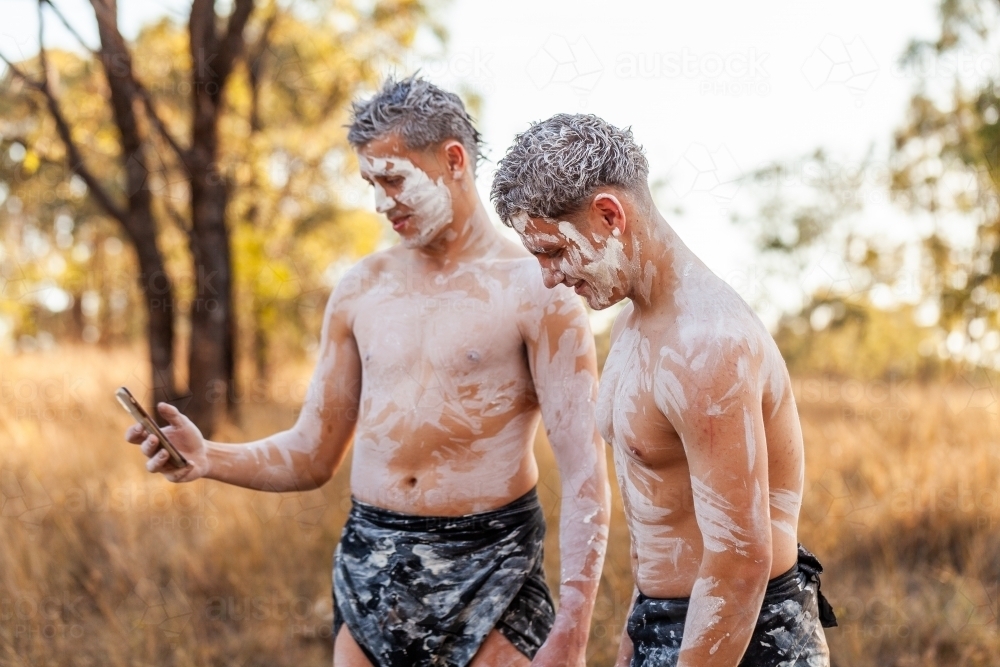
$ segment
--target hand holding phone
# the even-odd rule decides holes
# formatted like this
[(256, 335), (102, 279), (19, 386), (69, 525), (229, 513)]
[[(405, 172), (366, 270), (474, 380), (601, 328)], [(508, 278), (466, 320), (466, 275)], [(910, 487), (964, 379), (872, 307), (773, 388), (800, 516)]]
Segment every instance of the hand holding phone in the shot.
[(157, 406), (160, 413), (170, 424), (161, 429), (124, 386), (116, 390), (116, 397), (121, 405), (133, 416), (137, 423), (128, 429), (124, 439), (134, 444), (141, 445), (143, 453), (148, 457), (147, 468), (150, 472), (161, 472), (172, 482), (192, 481), (206, 474), (208, 465), (206, 445), (201, 433), (190, 420), (171, 405), (162, 403)]

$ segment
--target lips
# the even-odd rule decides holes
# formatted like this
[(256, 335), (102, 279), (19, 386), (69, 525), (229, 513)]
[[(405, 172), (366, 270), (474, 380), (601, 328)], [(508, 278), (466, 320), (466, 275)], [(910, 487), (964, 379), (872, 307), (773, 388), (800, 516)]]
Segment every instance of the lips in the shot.
[(412, 216), (410, 215), (405, 215), (397, 217), (390, 219), (393, 229), (398, 232), (402, 230), (407, 224), (411, 220)]

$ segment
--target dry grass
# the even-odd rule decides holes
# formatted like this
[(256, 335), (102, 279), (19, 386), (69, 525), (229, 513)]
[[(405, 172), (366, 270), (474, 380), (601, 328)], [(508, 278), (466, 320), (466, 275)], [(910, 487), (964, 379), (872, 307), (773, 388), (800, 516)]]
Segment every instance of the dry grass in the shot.
[[(278, 497), (205, 482), (175, 486), (144, 473), (142, 455), (120, 438), (130, 419), (112, 400), (112, 389), (123, 382), (141, 390), (142, 358), (136, 351), (97, 351), (87, 348), (0, 359), (0, 488), (3, 504), (0, 546), (0, 665), (287, 665), (330, 664), (330, 558), (349, 504), (346, 465), (323, 490)], [(841, 628), (828, 632), (836, 666), (998, 665), (997, 585), (1000, 580), (1000, 465), (996, 401), (988, 383), (922, 387), (801, 380), (796, 384), (808, 450), (808, 487), (801, 527), (803, 541), (826, 562), (824, 589), (841, 618)], [(610, 551), (593, 624), (590, 665), (611, 665), (631, 593), (627, 537), (617, 493)], [(251, 393), (243, 407), (240, 426), (228, 427), (225, 439), (252, 437), (291, 425), (309, 368), (289, 368), (270, 390)], [(547, 550), (549, 571), (555, 573), (558, 478), (546, 446), (537, 447), (543, 473), (540, 489), (551, 528)]]

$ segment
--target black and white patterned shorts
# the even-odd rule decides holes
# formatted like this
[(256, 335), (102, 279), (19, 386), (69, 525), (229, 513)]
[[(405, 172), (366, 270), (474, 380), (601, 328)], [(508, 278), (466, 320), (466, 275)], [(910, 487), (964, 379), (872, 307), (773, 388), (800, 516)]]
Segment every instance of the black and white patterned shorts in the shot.
[(551, 630), (556, 611), (543, 572), (544, 515), (535, 490), (496, 510), (457, 517), (431, 517), (405, 514), (354, 501), (334, 557), (334, 637), (343, 624), (373, 664), (380, 667), (425, 666), (466, 667), (494, 626), (525, 656), (532, 658)]
[[(798, 563), (789, 571), (768, 582), (761, 610), (749, 644), (740, 663), (740, 667), (830, 667), (830, 656), (823, 628), (837, 626), (832, 608), (819, 590), (819, 577), (822, 567), (816, 557), (799, 545)], [(654, 599), (640, 593), (628, 618), (627, 631), (634, 649), (631, 667), (676, 667), (679, 659), (685, 621), (690, 598)]]

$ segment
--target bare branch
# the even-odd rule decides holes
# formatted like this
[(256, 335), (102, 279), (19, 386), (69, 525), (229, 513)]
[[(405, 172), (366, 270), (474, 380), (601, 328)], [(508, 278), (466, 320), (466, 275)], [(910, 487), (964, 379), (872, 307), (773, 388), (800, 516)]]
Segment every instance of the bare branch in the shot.
[[(85, 164), (81, 152), (72, 137), (72, 133), (49, 83), (47, 54), (44, 44), (44, 26), (41, 8), (44, 0), (39, 0), (38, 8), (39, 28), (39, 58), (42, 69), (42, 80), (33, 86), (45, 96), (48, 108), (55, 122), (57, 131), (66, 148), (69, 166), (72, 171), (83, 179), (97, 202), (112, 217), (127, 226), (127, 212), (116, 204), (110, 195)], [(21, 73), (8, 62), (13, 71), (27, 81), (31, 81)]]
[(260, 88), (264, 65), (264, 55), (269, 46), (271, 33), (277, 21), (278, 15), (277, 9), (273, 9), (265, 22), (260, 36), (255, 43), (252, 48), (248, 48), (247, 69), (251, 92), (250, 125), (252, 132), (258, 132), (264, 127), (260, 118), (259, 103)]
[(148, 115), (157, 131), (175, 152), (182, 163), (186, 163), (189, 151), (188, 149), (183, 147), (168, 129), (157, 112), (151, 95), (142, 83), (133, 77), (134, 88), (137, 96), (141, 100)]
[(235, 0), (235, 5), (227, 25), (226, 34), (220, 49), (219, 58), (220, 63), (219, 70), (219, 83), (224, 82), (228, 77), (236, 60), (242, 53), (244, 46), (244, 29), (254, 8), (254, 0)]
[(192, 240), (192, 231), (189, 223), (182, 213), (175, 208), (168, 202), (166, 198), (160, 198), (163, 206), (168, 215), (181, 231), (183, 231), (187, 237), (189, 241)]
[(64, 26), (77, 40), (83, 48), (93, 55), (97, 55), (98, 51), (88, 45), (72, 25), (65, 17), (55, 4), (50, 0), (40, 0), (45, 4), (47, 4), (60, 20)]
[(17, 67), (13, 62), (8, 59), (0, 52), (0, 60), (2, 60), (16, 77), (20, 79), (27, 85), (35, 90), (42, 91), (42, 84), (34, 80)]

